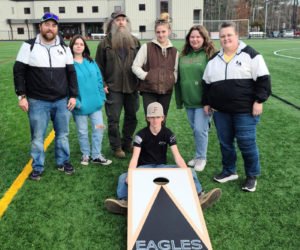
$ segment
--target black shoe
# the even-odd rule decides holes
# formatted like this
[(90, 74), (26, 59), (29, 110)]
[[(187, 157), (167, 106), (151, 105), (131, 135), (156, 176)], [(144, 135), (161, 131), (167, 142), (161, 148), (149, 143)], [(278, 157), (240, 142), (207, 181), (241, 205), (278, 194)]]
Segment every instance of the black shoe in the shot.
[(40, 171), (36, 171), (34, 170), (32, 171), (30, 176), (31, 180), (40, 180), (42, 172)]
[(214, 178), (214, 180), (220, 183), (224, 183), (231, 180), (235, 180), (238, 179), (238, 175), (237, 174), (227, 175), (223, 173), (219, 173), (221, 174), (217, 174)]
[(104, 165), (108, 165), (112, 163), (112, 161), (108, 159), (105, 159), (101, 154), (98, 158), (94, 159), (91, 160), (91, 163), (96, 163)]
[(257, 180), (256, 181), (256, 176), (247, 176), (246, 179), (244, 186), (243, 185), (242, 190), (246, 191), (253, 192), (256, 190)]
[(64, 162), (62, 165), (58, 166), (58, 170), (60, 171), (64, 171), (65, 174), (67, 174), (71, 175), (75, 173), (75, 170), (72, 165), (68, 162)]

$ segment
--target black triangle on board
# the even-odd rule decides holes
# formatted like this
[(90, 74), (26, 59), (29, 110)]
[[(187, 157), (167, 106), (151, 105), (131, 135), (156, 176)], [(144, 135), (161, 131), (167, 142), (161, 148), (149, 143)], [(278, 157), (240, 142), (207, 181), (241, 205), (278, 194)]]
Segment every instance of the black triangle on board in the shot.
[(135, 243), (133, 249), (157, 250), (166, 249), (172, 249), (176, 250), (185, 249), (201, 249), (203, 250), (208, 249), (185, 218), (178, 208), (163, 188), (161, 187), (159, 192), (147, 217), (136, 242)]

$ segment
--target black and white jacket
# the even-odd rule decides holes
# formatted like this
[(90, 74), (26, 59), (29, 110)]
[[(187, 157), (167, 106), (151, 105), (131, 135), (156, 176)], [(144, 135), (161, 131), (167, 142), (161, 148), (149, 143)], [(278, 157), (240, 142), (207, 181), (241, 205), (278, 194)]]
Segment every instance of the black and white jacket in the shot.
[(54, 101), (59, 100), (68, 96), (72, 97), (76, 97), (78, 92), (78, 87), (76, 73), (74, 66), (72, 53), (69, 47), (57, 36), (55, 44), (49, 48), (49, 49), (42, 44), (40, 40), (40, 35), (38, 34), (36, 38), (24, 42), (20, 49), (13, 69), (14, 75), (15, 90), (17, 95), (25, 95), (30, 98), (47, 101)]
[(203, 105), (209, 105), (216, 110), (227, 113), (252, 113), (252, 108), (255, 101), (261, 103), (266, 101), (271, 93), (270, 75), (266, 65), (262, 56), (252, 48), (241, 41), (239, 41), (239, 46), (235, 56), (227, 64), (225, 61), (222, 49), (213, 56), (209, 61), (204, 72), (202, 84), (203, 86)]

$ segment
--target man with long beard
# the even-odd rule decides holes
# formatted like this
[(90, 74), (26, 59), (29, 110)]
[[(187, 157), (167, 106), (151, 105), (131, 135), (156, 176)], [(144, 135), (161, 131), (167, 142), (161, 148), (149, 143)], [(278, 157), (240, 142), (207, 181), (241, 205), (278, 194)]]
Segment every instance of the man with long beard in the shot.
[[(104, 90), (107, 96), (107, 100), (105, 104), (106, 113), (108, 120), (108, 135), (111, 149), (114, 151), (114, 156), (117, 158), (125, 158), (125, 151), (131, 153), (133, 149), (132, 142), (132, 137), (137, 125), (136, 113), (139, 108), (139, 97), (137, 92), (138, 80), (134, 73), (132, 72), (131, 67), (140, 46), (138, 39), (131, 35), (130, 30), (131, 32), (130, 22), (127, 16), (122, 11), (119, 11), (112, 13), (111, 18), (107, 25), (106, 32), (106, 37), (99, 43), (95, 59), (102, 73), (104, 85)], [(120, 116), (123, 106), (124, 108), (124, 120), (121, 137), (119, 129)]]
[(59, 171), (63, 171), (67, 174), (72, 174), (76, 171), (69, 162), (70, 153), (68, 140), (70, 111), (75, 108), (78, 89), (76, 73), (74, 66), (72, 54), (70, 50), (58, 35), (58, 22), (59, 18), (53, 13), (46, 13), (41, 19), (39, 27), (40, 33), (34, 38), (24, 42), (18, 54), (14, 67), (14, 75), (15, 91), (18, 96), (19, 102), (19, 106), (23, 111), (28, 112), (31, 132), (31, 155), (33, 159), (32, 165), (33, 169), (31, 176), (31, 180), (39, 180), (44, 170), (45, 155), (44, 148), (44, 139), (49, 120), (52, 120), (55, 133), (55, 156)]

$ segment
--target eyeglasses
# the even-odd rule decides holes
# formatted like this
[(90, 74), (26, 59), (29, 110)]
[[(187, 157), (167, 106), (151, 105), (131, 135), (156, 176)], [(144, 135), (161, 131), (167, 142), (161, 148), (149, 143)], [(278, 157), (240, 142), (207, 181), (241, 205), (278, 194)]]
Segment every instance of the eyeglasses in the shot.
[(51, 20), (52, 18), (52, 20), (59, 21), (59, 17), (54, 14), (50, 13), (46, 13), (41, 19), (41, 22), (43, 22), (47, 20)]

